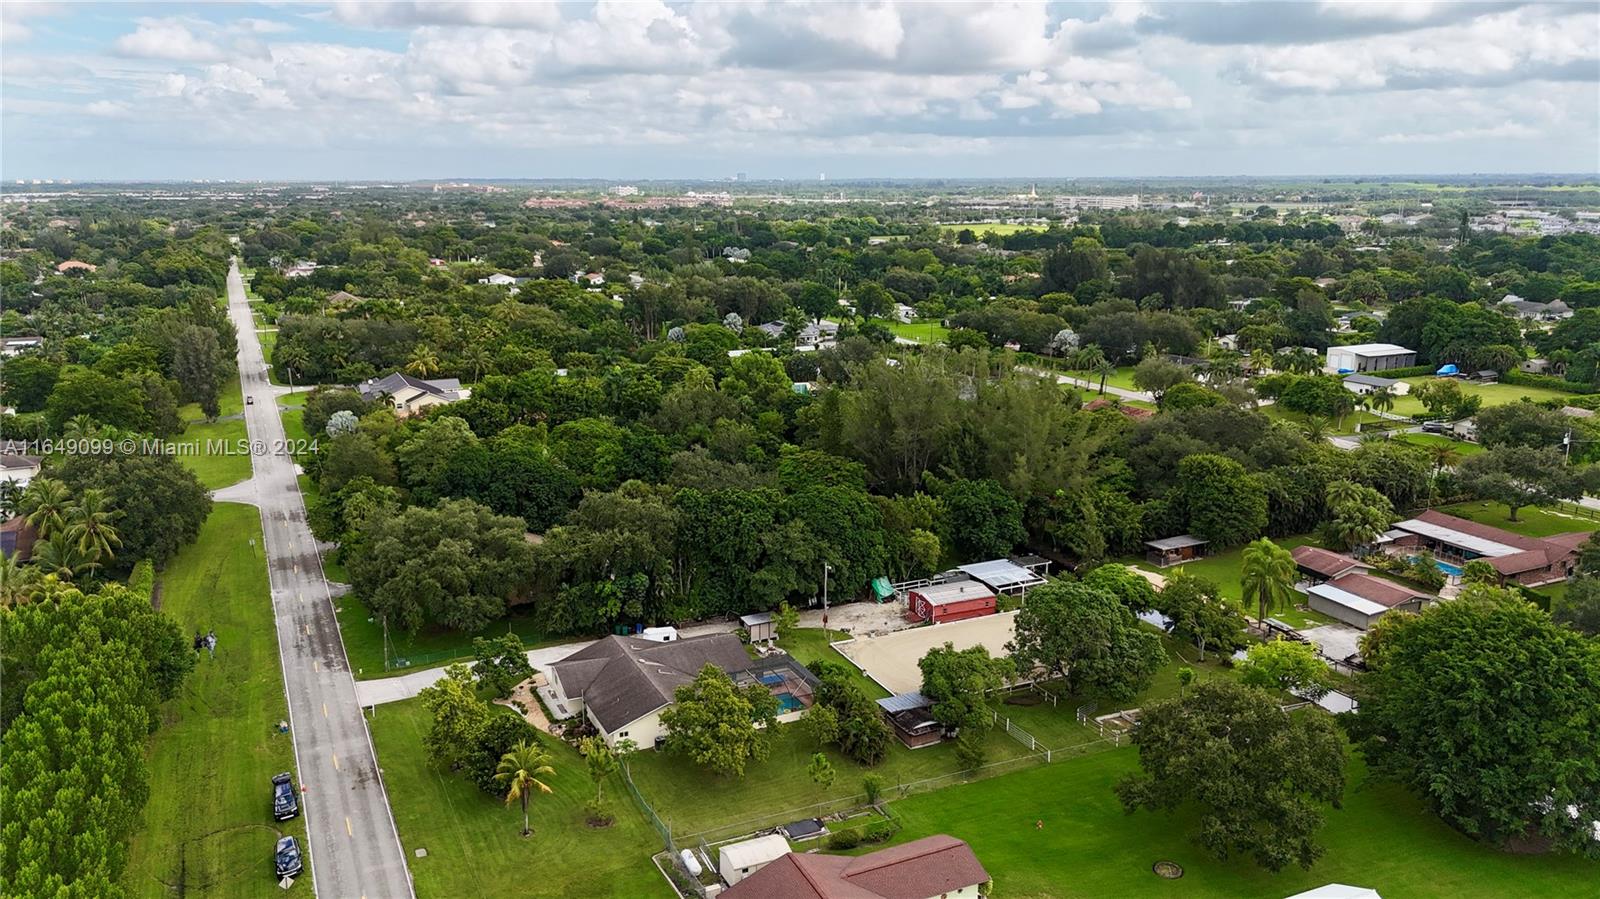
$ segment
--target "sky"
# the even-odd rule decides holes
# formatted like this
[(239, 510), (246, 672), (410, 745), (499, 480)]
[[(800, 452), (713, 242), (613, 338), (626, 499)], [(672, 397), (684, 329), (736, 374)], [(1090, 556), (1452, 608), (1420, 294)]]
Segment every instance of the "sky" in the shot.
[(932, 3), (597, 2), (591, 3), (398, 2), (86, 4), (8, 0), (0, 6), (0, 177), (5, 180), (591, 178), (616, 179), (724, 178), (1033, 177), (1600, 172), (1600, 5), (1593, 3), (1442, 2)]

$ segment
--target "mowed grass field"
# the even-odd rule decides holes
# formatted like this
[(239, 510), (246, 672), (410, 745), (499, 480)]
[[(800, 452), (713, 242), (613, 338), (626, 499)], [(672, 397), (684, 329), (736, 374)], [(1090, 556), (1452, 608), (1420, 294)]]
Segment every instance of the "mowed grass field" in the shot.
[[(1145, 561), (1139, 557), (1127, 557), (1118, 561), (1124, 564), (1170, 577), (1180, 572), (1202, 577), (1217, 584), (1222, 597), (1243, 605), (1243, 593), (1241, 577), (1243, 547), (1235, 547), (1194, 561), (1166, 568), (1160, 568)], [(1329, 623), (1332, 619), (1315, 612), (1292, 609), (1280, 609), (1271, 615), (1295, 627), (1306, 627)], [(1288, 551), (1302, 545), (1317, 544), (1316, 537), (1308, 534), (1273, 539), (1275, 543)], [(1256, 609), (1249, 607), (1244, 609), (1245, 613), (1253, 617)]]
[(160, 604), (186, 635), (215, 629), (219, 640), (215, 661), (204, 652), (180, 693), (162, 708), (162, 724), (149, 746), (151, 795), (131, 845), (124, 883), (130, 896), (158, 899), (169, 897), (269, 897), (280, 893), (270, 862), (276, 839), (284, 832), (304, 838), (303, 817), (279, 824), (270, 813), (270, 778), (278, 772), (295, 770), (291, 737), (277, 732), (276, 724), (287, 717), (258, 510), (249, 505), (217, 503), (195, 543), (183, 549), (159, 577)]
[(191, 422), (174, 441), (195, 446), (194, 454), (179, 455), (179, 461), (193, 472), (203, 485), (209, 489), (225, 487), (250, 477), (252, 473), (251, 458), (244, 445), (248, 438), (247, 426), (241, 418), (211, 422)]
[[(1375, 889), (1386, 898), (1502, 899), (1514, 896), (1593, 897), (1600, 879), (1600, 863), (1571, 856), (1532, 856), (1504, 854), (1477, 844), (1447, 827), (1399, 788), (1370, 779), (1359, 757), (1348, 765), (1344, 808), (1329, 811), (1319, 839), (1327, 852), (1309, 872), (1294, 867), (1272, 875), (1245, 858), (1216, 862), (1188, 837), (1197, 818), (1194, 812), (1126, 814), (1112, 791), (1113, 783), (1138, 767), (1136, 752), (1127, 747), (896, 801), (889, 806), (905, 824), (898, 841), (945, 833), (968, 841), (994, 881), (994, 894), (1009, 899), (1067, 899), (1071, 897), (1171, 897), (1185, 899), (1276, 899), (1335, 881)], [(1181, 880), (1163, 880), (1150, 867), (1161, 859), (1176, 862), (1185, 870)]]
[(877, 322), (884, 325), (898, 337), (917, 341), (924, 344), (944, 343), (948, 339), (949, 329), (937, 321), (931, 320), (906, 323), (895, 320), (883, 319)]
[(1442, 507), (1439, 511), (1531, 537), (1542, 537), (1563, 533), (1600, 531), (1600, 520), (1551, 508), (1525, 507), (1518, 510), (1518, 521), (1511, 521), (1505, 504), (1484, 501), (1473, 501)]
[[(1484, 384), (1459, 381), (1463, 394), (1481, 397), (1484, 408), (1516, 402), (1525, 397), (1535, 401), (1568, 398), (1574, 394), (1547, 388), (1498, 383)], [(1391, 411), (1395, 414), (1413, 416), (1425, 414), (1426, 410), (1416, 396), (1408, 394), (1402, 397), (1395, 397), (1394, 406)], [(1401, 379), (1414, 387), (1435, 379), (1428, 376)]]
[(242, 415), (244, 405), (240, 380), (236, 377), (224, 387), (219, 400), (220, 420), (208, 423), (196, 402), (180, 407), (179, 415), (186, 425), (184, 431), (172, 440), (178, 443), (194, 445), (194, 454), (178, 456), (179, 461), (193, 472), (206, 488), (215, 489), (233, 484), (252, 476), (251, 460), (248, 453), (239, 451), (243, 441), (248, 439), (247, 429), (243, 419), (233, 417)]
[[(556, 774), (546, 781), (554, 793), (535, 796), (529, 807), (533, 836), (521, 838), (521, 810), (484, 793), (459, 773), (438, 771), (428, 763), (423, 743), (431, 719), (418, 699), (380, 706), (369, 723), (418, 899), (451, 899), (471, 896), (648, 899), (668, 899), (676, 895), (650, 859), (663, 845), (616, 775), (606, 784), (605, 795), (616, 821), (610, 828), (589, 828), (583, 806), (594, 797), (595, 789), (578, 754), (556, 739), (544, 738)], [(414, 855), (419, 847), (428, 850), (425, 858)]]
[[(575, 637), (552, 638), (545, 634), (533, 618), (531, 609), (493, 622), (476, 632), (466, 633), (441, 629), (429, 629), (414, 635), (392, 628), (389, 634), (390, 659), (406, 659), (411, 663), (406, 667), (388, 671), (384, 669), (383, 631), (381, 622), (372, 619), (370, 611), (354, 596), (348, 594), (335, 600), (336, 609), (349, 663), (356, 679), (371, 679), (404, 674), (417, 669), (442, 666), (453, 661), (471, 659), (472, 642), (475, 637), (499, 637), (509, 633), (516, 633), (528, 648), (579, 639)], [(336, 565), (328, 575), (332, 580), (334, 572), (347, 577)], [(324, 570), (328, 570), (332, 560), (324, 558)]]
[(991, 232), (1001, 236), (1007, 236), (1025, 231), (1044, 231), (1048, 229), (1044, 226), (1001, 223), (980, 223), (976, 224), (949, 224), (941, 226), (941, 230), (948, 233), (956, 234), (963, 230), (970, 230), (981, 239), (984, 234)]

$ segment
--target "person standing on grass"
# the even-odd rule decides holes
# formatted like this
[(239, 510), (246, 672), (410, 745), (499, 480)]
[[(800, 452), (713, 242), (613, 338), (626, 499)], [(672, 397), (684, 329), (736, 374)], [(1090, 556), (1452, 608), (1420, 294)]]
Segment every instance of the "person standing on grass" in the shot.
[(214, 660), (217, 641), (214, 629), (210, 631), (205, 639), (206, 645), (210, 653), (211, 658)]

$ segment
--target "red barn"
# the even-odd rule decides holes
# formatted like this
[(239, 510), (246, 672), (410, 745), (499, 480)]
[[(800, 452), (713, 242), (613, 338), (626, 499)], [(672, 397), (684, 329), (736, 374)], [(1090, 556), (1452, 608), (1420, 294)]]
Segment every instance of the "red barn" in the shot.
[(991, 588), (976, 580), (965, 579), (914, 589), (908, 592), (908, 618), (936, 623), (963, 620), (993, 614), (997, 611), (997, 596)]

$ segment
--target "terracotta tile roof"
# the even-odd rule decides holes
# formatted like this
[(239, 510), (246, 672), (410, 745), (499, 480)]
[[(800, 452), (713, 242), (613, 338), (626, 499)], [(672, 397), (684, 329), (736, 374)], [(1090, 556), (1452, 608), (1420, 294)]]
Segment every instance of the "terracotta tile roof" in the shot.
[(857, 857), (788, 853), (721, 894), (728, 899), (925, 899), (989, 881), (989, 876), (965, 841), (947, 835), (936, 835)]
[(1414, 599), (1426, 599), (1433, 598), (1431, 594), (1381, 578), (1361, 573), (1349, 573), (1328, 582), (1336, 588), (1390, 608), (1397, 606)]
[(1292, 549), (1291, 554), (1297, 566), (1327, 578), (1333, 578), (1345, 573), (1364, 568), (1364, 564), (1347, 556), (1314, 546), (1304, 545)]

